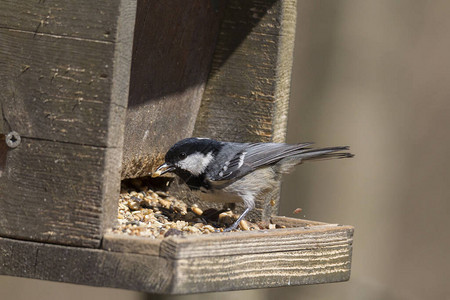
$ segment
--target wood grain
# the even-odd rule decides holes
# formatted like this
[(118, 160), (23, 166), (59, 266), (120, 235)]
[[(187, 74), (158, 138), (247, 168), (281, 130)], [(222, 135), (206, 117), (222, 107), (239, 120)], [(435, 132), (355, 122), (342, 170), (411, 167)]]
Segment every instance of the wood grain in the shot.
[(162, 240), (136, 236), (129, 236), (125, 234), (106, 233), (103, 238), (102, 248), (112, 251), (150, 255), (160, 255), (169, 258), (179, 259), (180, 258), (222, 255), (229, 255), (264, 252), (271, 251), (295, 249), (299, 249), (298, 247), (305, 244), (305, 237), (308, 236), (307, 241), (311, 241), (311, 238), (326, 243), (337, 241), (339, 242), (344, 241), (351, 242), (352, 227), (307, 220), (297, 219), (280, 216), (273, 216), (272, 220), (274, 224), (285, 225), (290, 227), (285, 229), (250, 231), (245, 231), (229, 233), (220, 233), (208, 235), (188, 235), (181, 238), (168, 237)]
[(5, 135), (1, 133), (0, 134), (0, 179), (1, 177), (6, 164), (6, 157), (8, 149), (8, 147), (5, 140)]
[(278, 217), (277, 221), (304, 226), (302, 227), (251, 232), (237, 232), (222, 234), (215, 234), (204, 236), (190, 236), (183, 239), (172, 237), (163, 240), (161, 244), (160, 255), (175, 258), (175, 278), (174, 293), (189, 293), (259, 288), (343, 281), (348, 280), (350, 276), (353, 235), (353, 227), (328, 224), (304, 220), (300, 220), (283, 217)]
[(305, 226), (294, 228), (269, 230), (252, 232), (238, 232), (200, 236), (188, 236), (184, 238), (169, 237), (163, 240), (160, 247), (160, 256), (174, 258), (176, 271), (174, 281), (173, 293), (189, 293), (261, 288), (343, 281), (348, 280), (350, 276), (353, 234), (353, 227), (279, 217), (279, 221)]
[[(132, 0), (63, 2), (59, 1), (11, 1), (2, 1), (0, 5), (0, 79), (0, 87), (3, 91), (0, 98), (3, 110), (3, 118), (12, 130), (19, 132), (22, 136), (88, 145), (119, 147), (123, 140), (123, 129), (127, 103), (131, 63), (131, 54), (136, 5), (136, 1)], [(36, 27), (42, 19), (48, 20), (41, 26)]]
[(280, 142), (284, 141), (286, 128), (286, 121), (291, 69), (296, 16), (296, 1), (254, 0), (252, 1), (229, 1), (226, 10), (219, 37), (214, 54), (212, 68), (204, 94), (195, 129), (195, 134), (229, 141), (267, 142), (271, 141)]
[(67, 1), (47, 0), (43, 1), (29, 0), (13, 1), (15, 0), (2, 0), (0, 3), (0, 27), (5, 28), (18, 29), (35, 33), (41, 33), (103, 41), (114, 41), (117, 29), (116, 24), (120, 6), (124, 1), (99, 0), (97, 1), (84, 0), (76, 1)]
[(153, 239), (148, 237), (130, 236), (126, 234), (106, 233), (105, 232), (102, 243), (102, 248), (109, 251), (128, 253), (140, 254), (147, 255), (159, 255), (160, 253), (161, 239)]
[(3, 116), (4, 115), (3, 112), (2, 102), (0, 102), (0, 135), (6, 135), (9, 131), (8, 125), (5, 120)]
[[(283, 225), (287, 227), (287, 228), (298, 227), (312, 226), (325, 225), (330, 225), (330, 224), (322, 222), (295, 218), (283, 216), (271, 216), (271, 222), (275, 224), (277, 224), (281, 226)], [(336, 225), (338, 224), (333, 224)]]
[(225, 233), (202, 236), (188, 236), (183, 239), (172, 237), (167, 238), (162, 242), (160, 250), (160, 255), (178, 259), (200, 257), (206, 257), (246, 254), (250, 253), (254, 254), (261, 253), (310, 249), (315, 248), (322, 248), (348, 245), (351, 241), (352, 237), (352, 228), (347, 226), (343, 226), (339, 228), (335, 226), (319, 227), (312, 226), (312, 227), (281, 229), (241, 232)]
[(19, 132), (23, 142), (15, 149), (8, 149), (3, 159), (0, 181), (0, 210), (3, 217), (0, 221), (0, 235), (14, 238), (89, 247), (99, 247), (103, 232), (116, 222), (117, 198), (120, 186), (120, 167), (131, 64), (132, 42), (136, 5), (135, 0), (122, 0), (90, 2), (32, 1), (25, 0), (20, 2), (4, 1), (0, 4), (0, 89), (1, 121), (4, 127)]
[[(169, 255), (163, 250), (165, 242), (171, 239), (153, 239), (106, 233), (102, 249), (94, 249), (62, 246), (0, 238), (0, 274), (99, 286), (133, 289), (152, 293), (181, 294), (272, 287), (345, 281), (349, 279), (351, 264), (353, 227), (349, 226), (326, 225), (311, 225), (317, 222), (292, 220), (292, 223), (300, 223), (311, 226), (310, 233), (297, 228), (297, 242), (288, 237), (294, 231), (274, 229), (266, 233), (258, 232), (242, 232), (242, 235), (235, 233), (180, 237), (176, 239), (182, 246), (180, 254)], [(333, 236), (342, 234), (347, 237), (338, 242)], [(221, 240), (221, 243), (211, 243), (212, 240)], [(275, 240), (279, 239), (279, 246), (275, 247)], [(196, 247), (204, 253), (192, 251)], [(190, 250), (184, 246), (191, 244)], [(228, 250), (223, 251), (224, 244)], [(235, 250), (231, 250), (233, 242)], [(268, 246), (263, 246), (266, 241)]]
[(0, 274), (6, 275), (73, 283), (95, 286), (111, 287), (161, 293), (169, 291), (172, 280), (172, 262), (161, 257), (112, 252), (102, 250), (54, 245), (33, 242), (19, 241), (0, 237)]
[(146, 175), (162, 162), (163, 156), (170, 146), (180, 139), (191, 136), (210, 66), (221, 15), (211, 7), (211, 1), (198, 0), (192, 1), (160, 1), (140, 0), (138, 4), (138, 9), (134, 39), (133, 58), (129, 101), (126, 121), (122, 178), (132, 178)]
[[(0, 235), (20, 239), (41, 241), (91, 247), (99, 247), (104, 227), (112, 226), (110, 217), (104, 215), (103, 208), (106, 195), (103, 186), (105, 180), (114, 180), (113, 176), (103, 176), (106, 165), (105, 157), (110, 149), (66, 143), (57, 143), (49, 141), (23, 138), (19, 147), (8, 151), (4, 170), (0, 182)], [(115, 185), (119, 187), (119, 179), (116, 173)]]
[[(133, 289), (153, 293), (180, 294), (271, 287), (344, 281), (349, 279), (351, 263), (353, 227), (348, 226), (326, 225), (312, 225), (317, 222), (292, 220), (291, 222), (310, 226), (309, 231), (299, 228), (270, 230), (266, 232), (248, 232), (223, 234), (195, 235), (185, 237), (161, 239), (153, 239), (116, 234), (106, 234), (102, 246), (104, 250), (62, 246), (0, 238), (0, 274), (99, 286)], [(164, 245), (168, 242), (179, 244), (177, 252), (167, 252)]]
[(172, 293), (176, 294), (185, 293), (211, 292), (272, 287), (337, 282), (348, 280), (350, 276), (350, 262), (351, 250), (346, 247), (329, 248), (308, 250), (301, 250), (232, 256), (217, 256), (205, 258), (193, 258), (176, 260), (175, 284)]
[(119, 139), (115, 138), (108, 142), (108, 131), (108, 124), (111, 106), (120, 113), (125, 114), (125, 107), (111, 103), (111, 86), (113, 78), (113, 68), (114, 45), (110, 43), (97, 42), (56, 37), (45, 35), (36, 35), (32, 33), (0, 28), (0, 43), (4, 46), (0, 47), (0, 75), (2, 79), (0, 85), (2, 92), (0, 98), (3, 108), (3, 115), (10, 127), (22, 136), (97, 146), (117, 146)]

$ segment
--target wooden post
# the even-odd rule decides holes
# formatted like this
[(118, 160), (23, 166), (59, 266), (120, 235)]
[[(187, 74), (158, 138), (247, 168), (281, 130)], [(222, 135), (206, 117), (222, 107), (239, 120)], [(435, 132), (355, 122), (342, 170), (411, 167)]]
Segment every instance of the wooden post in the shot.
[(17, 148), (7, 150), (5, 164), (0, 179), (0, 235), (14, 238), (80, 246), (99, 247), (104, 229), (113, 226), (117, 204), (116, 196), (118, 192), (122, 140), (127, 101), (135, 7), (134, 0), (68, 1), (0, 1), (0, 91), (0, 105), (2, 109), (2, 122), (21, 136), (21, 143)]

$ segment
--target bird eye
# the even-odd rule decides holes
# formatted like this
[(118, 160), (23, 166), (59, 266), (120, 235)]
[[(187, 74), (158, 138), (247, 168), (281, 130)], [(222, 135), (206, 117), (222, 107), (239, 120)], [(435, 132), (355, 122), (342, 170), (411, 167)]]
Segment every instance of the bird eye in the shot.
[(185, 152), (181, 152), (179, 155), (179, 159), (185, 159), (187, 155), (186, 154)]

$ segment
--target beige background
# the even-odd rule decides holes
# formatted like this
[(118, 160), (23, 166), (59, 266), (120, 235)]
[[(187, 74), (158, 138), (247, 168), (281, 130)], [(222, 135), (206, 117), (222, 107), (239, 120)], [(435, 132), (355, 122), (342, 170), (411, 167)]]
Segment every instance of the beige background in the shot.
[[(230, 299), (234, 297), (245, 299), (450, 299), (450, 200), (450, 1), (358, 0), (300, 0), (288, 137), (288, 142), (315, 141), (319, 146), (351, 145), (356, 157), (352, 160), (329, 161), (305, 164), (284, 180), (281, 213), (290, 216), (295, 208), (301, 207), (306, 218), (356, 226), (351, 282), (334, 284), (188, 296), (172, 299)], [(82, 298), (103, 299), (154, 299), (154, 296), (119, 290), (87, 287), (0, 276), (0, 299), (78, 299)]]

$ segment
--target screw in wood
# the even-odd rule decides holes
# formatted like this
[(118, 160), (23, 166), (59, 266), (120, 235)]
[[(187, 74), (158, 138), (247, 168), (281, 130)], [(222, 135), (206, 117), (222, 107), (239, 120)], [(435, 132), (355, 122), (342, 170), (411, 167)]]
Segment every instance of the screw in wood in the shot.
[(16, 148), (21, 143), (21, 139), (20, 135), (16, 132), (15, 131), (11, 131), (6, 135), (5, 140), (8, 147), (12, 148)]

